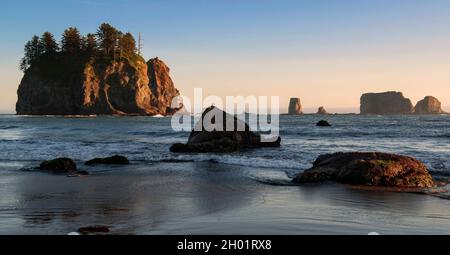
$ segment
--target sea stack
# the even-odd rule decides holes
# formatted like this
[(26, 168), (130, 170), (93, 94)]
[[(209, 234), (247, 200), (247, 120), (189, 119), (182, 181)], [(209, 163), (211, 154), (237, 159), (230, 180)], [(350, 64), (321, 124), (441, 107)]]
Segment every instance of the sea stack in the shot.
[(124, 59), (120, 61), (113, 61), (105, 65), (103, 63), (81, 58), (72, 61), (64, 56), (49, 56), (33, 64), (25, 73), (18, 90), (18, 100), (16, 106), (16, 112), (20, 115), (93, 115), (100, 114), (131, 115), (165, 115), (173, 113), (177, 109), (171, 109), (171, 100), (180, 94), (174, 86), (169, 74), (169, 69), (164, 62), (155, 57), (146, 63), (141, 57), (132, 60)]
[(302, 109), (301, 101), (300, 98), (291, 98), (290, 101), (288, 114), (291, 115), (299, 115), (303, 114)]
[(417, 114), (440, 114), (444, 113), (444, 112), (441, 107), (441, 102), (436, 98), (432, 96), (427, 96), (422, 100), (417, 103), (414, 109), (414, 113)]
[(360, 110), (361, 114), (376, 114), (380, 115), (399, 114), (411, 114), (413, 111), (413, 105), (410, 99), (404, 97), (401, 92), (394, 92), (390, 92), (378, 93), (371, 93), (363, 94), (361, 98), (361, 103)]
[(318, 110), (317, 114), (321, 115), (325, 115), (328, 114), (328, 113), (324, 107), (322, 106), (318, 108)]
[(267, 147), (280, 147), (281, 139), (279, 136), (275, 137), (264, 137), (259, 133), (251, 131), (249, 125), (235, 115), (231, 115), (214, 106), (208, 107), (210, 108), (205, 109), (200, 120), (196, 124), (194, 130), (192, 131), (186, 144), (178, 143), (171, 146), (170, 151), (176, 153), (226, 153), (240, 151), (247, 149)]

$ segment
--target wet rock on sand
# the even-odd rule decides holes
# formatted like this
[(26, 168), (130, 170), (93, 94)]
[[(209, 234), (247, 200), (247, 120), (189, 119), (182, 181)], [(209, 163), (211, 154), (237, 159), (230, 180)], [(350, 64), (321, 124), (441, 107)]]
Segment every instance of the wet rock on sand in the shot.
[(98, 225), (100, 226), (93, 226), (83, 227), (78, 229), (78, 232), (84, 235), (93, 234), (102, 234), (109, 233), (110, 231), (110, 227), (106, 226), (102, 226)]
[(385, 153), (370, 152), (366, 153), (354, 152), (348, 153), (339, 153), (322, 155), (314, 162), (313, 167), (297, 175), (293, 181), (296, 183), (313, 183), (331, 181), (348, 184), (387, 187), (414, 188), (430, 188), (435, 186), (433, 179), (429, 173), (427, 168), (423, 163), (416, 159), (410, 157)]
[(57, 174), (66, 174), (71, 177), (86, 175), (90, 174), (89, 173), (85, 171), (81, 171), (77, 170), (77, 168), (76, 164), (72, 159), (68, 158), (59, 158), (55, 159), (42, 162), (38, 168), (36, 168), (42, 171), (48, 171)]
[(126, 157), (118, 155), (115, 155), (115, 156), (103, 158), (95, 158), (86, 162), (85, 164), (88, 165), (104, 164), (109, 165), (126, 165), (130, 163), (128, 159)]

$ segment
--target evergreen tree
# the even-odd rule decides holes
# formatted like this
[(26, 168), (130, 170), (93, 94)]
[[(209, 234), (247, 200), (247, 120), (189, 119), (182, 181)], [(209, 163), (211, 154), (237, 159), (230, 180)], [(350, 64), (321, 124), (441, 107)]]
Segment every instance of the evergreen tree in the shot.
[(134, 56), (132, 55), (136, 54), (136, 42), (132, 34), (131, 33), (127, 33), (121, 37), (119, 43), (119, 47), (121, 52), (123, 56), (127, 57)]
[(97, 45), (96, 38), (94, 34), (89, 33), (85, 38), (84, 43), (84, 51), (89, 55), (93, 55), (96, 53), (97, 49)]
[(102, 23), (104, 24), (101, 24), (98, 30), (96, 35), (97, 35), (99, 50), (105, 55), (110, 57), (114, 56), (115, 52), (117, 48), (117, 41), (119, 37), (119, 31), (115, 28), (107, 23)]
[(75, 54), (80, 52), (82, 47), (82, 38), (80, 34), (78, 29), (73, 27), (69, 27), (71, 28), (66, 29), (63, 34), (61, 44), (62, 52), (70, 54)]
[(44, 53), (44, 48), (39, 37), (37, 36), (33, 36), (31, 40), (26, 43), (24, 50), (24, 56), (21, 61), (20, 64), (20, 69), (25, 72), (32, 64), (35, 61)]
[(52, 34), (49, 32), (45, 32), (41, 37), (41, 41), (42, 47), (45, 53), (55, 53), (58, 51), (59, 47), (57, 43), (54, 38), (53, 34)]

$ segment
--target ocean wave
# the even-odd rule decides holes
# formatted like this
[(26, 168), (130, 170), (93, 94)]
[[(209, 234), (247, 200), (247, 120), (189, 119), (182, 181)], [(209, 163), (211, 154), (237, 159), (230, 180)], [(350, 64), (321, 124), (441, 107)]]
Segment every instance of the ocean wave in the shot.
[(450, 133), (446, 133), (448, 134), (442, 134), (430, 135), (426, 135), (420, 137), (429, 138), (450, 138)]
[(250, 167), (254, 168), (275, 169), (289, 169), (302, 170), (307, 168), (310, 163), (296, 160), (292, 160), (271, 158), (255, 157), (243, 155), (234, 155), (212, 154), (182, 154), (184, 155), (170, 156), (160, 156), (150, 155), (143, 160), (148, 161), (153, 163), (157, 163), (159, 162), (164, 163), (171, 162), (175, 163), (180, 162), (208, 162), (222, 164), (234, 165)]
[(20, 128), (20, 126), (16, 125), (0, 125), (0, 130), (3, 130), (16, 129)]

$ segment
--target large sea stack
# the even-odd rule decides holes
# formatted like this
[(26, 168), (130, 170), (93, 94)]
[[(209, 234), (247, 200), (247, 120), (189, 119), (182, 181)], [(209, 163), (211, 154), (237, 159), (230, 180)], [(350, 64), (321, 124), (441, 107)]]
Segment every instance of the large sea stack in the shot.
[(303, 114), (302, 109), (301, 101), (300, 98), (291, 98), (290, 101), (288, 113), (290, 115), (299, 115)]
[(386, 92), (382, 93), (371, 93), (363, 94), (361, 98), (361, 104), (360, 108), (361, 114), (376, 114), (380, 115), (397, 114), (411, 114), (413, 111), (413, 105), (410, 99), (404, 97), (401, 92)]
[(76, 27), (69, 27), (63, 33), (60, 43), (55, 40), (53, 34), (46, 32), (40, 36), (33, 36), (31, 40), (26, 43), (24, 49), (24, 56), (20, 62), (20, 69), (25, 73), (18, 89), (18, 100), (16, 106), (17, 115), (105, 115), (109, 114), (120, 115), (166, 115), (175, 113), (181, 105), (171, 108), (172, 100), (180, 95), (169, 75), (170, 70), (165, 63), (157, 58), (151, 59), (147, 62), (140, 54), (141, 45), (137, 45), (132, 33), (125, 33), (106, 23), (102, 23), (94, 34), (82, 35)]
[(436, 98), (431, 96), (427, 96), (422, 100), (417, 103), (414, 109), (414, 113), (417, 114), (440, 114), (444, 113), (444, 112), (441, 107), (441, 102)]
[(18, 100), (16, 106), (17, 115), (82, 115), (105, 114), (130, 115), (152, 115), (173, 113), (174, 109), (170, 108), (172, 99), (180, 94), (169, 77), (169, 69), (159, 58), (152, 59), (147, 63), (141, 58), (133, 60), (125, 59), (103, 63), (81, 58), (74, 62), (65, 57), (47, 57), (32, 65), (25, 73), (18, 90)]

